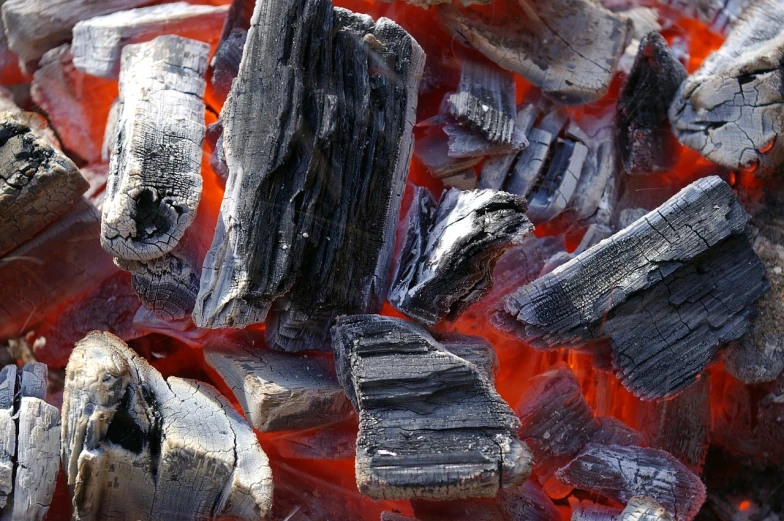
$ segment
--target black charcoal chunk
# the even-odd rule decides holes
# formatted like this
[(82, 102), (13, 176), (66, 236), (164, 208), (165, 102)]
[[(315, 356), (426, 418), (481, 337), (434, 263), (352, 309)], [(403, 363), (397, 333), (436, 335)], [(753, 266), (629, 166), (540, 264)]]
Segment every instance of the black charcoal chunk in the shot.
[(428, 190), (419, 188), (406, 218), (408, 229), (388, 299), (396, 309), (426, 324), (434, 324), (445, 318), (454, 319), (491, 289), (492, 271), (496, 261), (504, 251), (521, 240), (533, 227), (524, 214), (526, 207), (524, 200), (508, 193), (491, 190), (460, 191), (453, 189), (445, 193), (436, 208)]
[(588, 153), (588, 149), (584, 144), (570, 140), (558, 139), (546, 173), (538, 189), (529, 199), (529, 205), (527, 214), (534, 223), (538, 224), (552, 219), (563, 212), (571, 200), (580, 179), (584, 162)]
[(397, 318), (374, 315), (356, 315), (339, 318), (332, 332), (338, 377), (360, 416), (359, 434), (357, 440), (356, 475), (359, 491), (374, 498), (397, 499), (419, 498), (444, 500), (471, 497), (495, 497), (500, 487), (518, 485), (530, 475), (532, 460), (529, 448), (516, 437), (520, 422), (476, 365), (451, 354), (421, 327)]

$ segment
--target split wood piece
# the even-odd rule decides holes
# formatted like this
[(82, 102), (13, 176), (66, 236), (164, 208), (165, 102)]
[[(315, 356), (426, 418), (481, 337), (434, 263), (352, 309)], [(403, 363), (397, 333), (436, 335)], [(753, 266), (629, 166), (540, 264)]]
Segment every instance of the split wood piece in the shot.
[(18, 54), (22, 62), (37, 62), (47, 51), (71, 40), (72, 29), (77, 22), (113, 12), (141, 6), (151, 3), (151, 0), (6, 0), (2, 7), (2, 16), (9, 47)]
[(573, 496), (569, 496), (569, 502), (572, 512), (571, 521), (617, 521), (623, 509), (619, 508), (595, 503), (589, 500), (580, 500)]
[(35, 237), (6, 255), (0, 263), (0, 286), (5, 300), (0, 309), (0, 340), (20, 335), (32, 328), (66, 301), (94, 287), (117, 271), (110, 256), (101, 249), (98, 237), (100, 230), (100, 214), (92, 204), (81, 199), (66, 214), (46, 228)]
[(353, 414), (351, 419), (334, 425), (322, 426), (307, 430), (284, 433), (271, 438), (277, 452), (282, 458), (305, 460), (337, 460), (354, 459), (356, 454), (357, 424), (356, 418)]
[(661, 35), (654, 31), (643, 37), (631, 71), (624, 81), (617, 106), (617, 146), (623, 162), (625, 172), (631, 174), (646, 174), (670, 170), (678, 161), (680, 148), (669, 124), (668, 109), (681, 85), (688, 75), (682, 64), (670, 53), (667, 43)]
[(243, 408), (246, 417), (253, 428), (262, 432), (298, 430), (327, 425), (345, 419), (351, 408), (342, 389), (335, 376), (331, 360), (316, 356), (306, 357), (274, 352), (233, 343), (219, 342), (206, 345), (204, 353), (205, 360), (220, 376), (232, 391)]
[(707, 25), (714, 31), (725, 36), (732, 26), (744, 13), (749, 6), (753, 4), (755, 0), (659, 0), (659, 4), (665, 4), (677, 10), (685, 17), (696, 19)]
[(540, 349), (580, 345), (597, 338), (610, 337), (613, 345), (613, 363), (623, 384), (635, 394), (646, 399), (658, 399), (673, 395), (691, 384), (716, 354), (721, 344), (739, 338), (749, 328), (755, 302), (768, 288), (763, 265), (750, 246), (744, 232), (748, 218), (729, 185), (714, 176), (697, 180), (640, 220), (508, 297), (490, 318), (494, 326), (521, 339)]
[(88, 188), (88, 184), (72, 161), (46, 141), (36, 130), (37, 123), (35, 115), (26, 113), (18, 114), (4, 112), (0, 114), (0, 204), (2, 219), (0, 226), (0, 257), (32, 238), (40, 231), (67, 211)]
[(519, 156), (507, 181), (504, 190), (522, 197), (527, 197), (544, 171), (551, 147), (555, 139), (554, 135), (538, 127), (534, 127), (528, 135), (529, 145)]
[(439, 334), (436, 339), (447, 351), (469, 362), (473, 363), (485, 378), (492, 383), (499, 368), (499, 363), (497, 355), (491, 343), (483, 337), (467, 335), (459, 333)]
[(697, 513), (705, 500), (706, 494), (705, 487), (698, 477), (672, 456), (661, 450), (646, 448), (588, 444), (582, 452), (571, 462), (556, 473), (559, 479), (576, 488), (599, 494), (618, 502), (625, 503), (635, 496), (648, 496), (660, 503), (677, 521), (690, 521)]
[(646, 496), (633, 496), (627, 503), (619, 518), (619, 521), (674, 521), (673, 517), (668, 513), (664, 507), (653, 498)]
[(448, 352), (421, 327), (400, 319), (375, 315), (357, 315), (339, 318), (333, 330), (333, 346), (338, 376), (360, 417), (356, 464), (357, 485), (361, 492), (374, 498), (421, 498), (442, 500), (496, 495), (500, 487), (518, 485), (528, 477), (533, 463), (530, 451), (516, 436), (519, 421), (476, 366)]
[[(370, 18), (332, 7), (330, 0), (297, 0), (293, 2), (258, 1), (238, 77), (222, 112), (224, 151), (230, 173), (213, 242), (205, 260), (194, 320), (199, 327), (241, 327), (267, 319), (267, 341), (271, 348), (293, 351), (329, 348), (329, 326), (337, 314), (379, 309), (386, 296), (396, 226), (411, 155), (418, 82), (423, 68), (424, 54), (413, 38), (394, 22), (384, 18), (374, 23)], [(332, 64), (326, 69), (306, 66), (315, 63)], [(289, 24), (293, 16), (301, 23)]]
[(172, 251), (194, 219), (201, 196), (202, 180), (200, 172), (203, 138), (205, 133), (203, 96), (209, 48), (207, 44), (174, 36), (160, 36), (148, 42), (126, 46), (123, 51), (117, 131), (103, 209), (101, 242), (106, 251), (123, 261), (150, 261)]
[(599, 417), (600, 426), (590, 439), (590, 443), (602, 445), (636, 446), (645, 447), (649, 445), (648, 440), (644, 434), (628, 426), (619, 420), (613, 417)]
[(73, 505), (76, 519), (97, 519), (121, 517), (150, 521), (163, 518), (175, 511), (182, 520), (211, 518), (264, 519), (270, 514), (272, 496), (272, 478), (267, 458), (248, 424), (215, 389), (204, 383), (172, 377), (165, 380), (160, 373), (113, 335), (96, 331), (89, 334), (77, 344), (67, 367), (63, 404), (62, 458), (69, 485), (74, 488)]
[(4, 510), (10, 499), (12, 502), (14, 462), (16, 458), (16, 424), (14, 420), (17, 376), (17, 369), (15, 365), (7, 365), (0, 372), (0, 512)]
[(538, 224), (552, 219), (559, 215), (566, 209), (574, 194), (582, 172), (588, 149), (584, 144), (570, 140), (558, 139), (555, 144), (553, 155), (550, 161), (547, 172), (542, 180), (539, 189), (529, 199), (529, 205), (527, 214), (534, 224)]
[(441, 19), (452, 33), (467, 41), (476, 49), (502, 67), (520, 74), (537, 87), (541, 88), (546, 96), (561, 104), (576, 105), (597, 100), (607, 92), (619, 59), (627, 46), (632, 22), (588, 0), (570, 1), (522, 0), (506, 0), (496, 3), (503, 16), (497, 14), (491, 21), (479, 12), (468, 9), (461, 10), (451, 5), (438, 6)]
[(160, 35), (175, 35), (205, 42), (213, 46), (217, 42), (230, 6), (193, 5), (183, 1), (116, 12), (82, 21), (74, 25), (72, 48), (74, 67), (87, 74), (108, 78), (118, 78), (120, 72), (121, 52), (124, 46), (148, 41)]
[(507, 193), (490, 190), (459, 191), (452, 189), (443, 194), (437, 207), (427, 189), (418, 187), (405, 221), (408, 229), (394, 276), (389, 301), (396, 309), (426, 324), (432, 325), (445, 318), (453, 320), (490, 290), (492, 283), (492, 271), (496, 261), (506, 249), (517, 243), (534, 228), (524, 214), (526, 207), (525, 200)]
[(780, 56), (784, 53), (784, 11), (780, 10), (779, 0), (764, 0), (748, 7), (732, 29), (720, 49), (713, 52), (681, 86), (669, 110), (669, 116), (675, 133), (682, 143), (698, 151), (709, 160), (732, 170), (756, 170), (763, 174), (775, 172), (784, 164), (784, 140), (776, 138), (784, 131), (784, 96), (781, 89), (782, 77)]
[(480, 133), (491, 143), (513, 144), (516, 114), (515, 103), (515, 85), (513, 74), (492, 65), (466, 58), (461, 61), (461, 76), (458, 91), (447, 98), (448, 111), (458, 122)]
[(429, 134), (416, 139), (414, 151), (415, 155), (435, 178), (447, 178), (474, 166), (482, 162), (483, 156), (450, 157), (449, 139), (445, 130), (435, 129)]

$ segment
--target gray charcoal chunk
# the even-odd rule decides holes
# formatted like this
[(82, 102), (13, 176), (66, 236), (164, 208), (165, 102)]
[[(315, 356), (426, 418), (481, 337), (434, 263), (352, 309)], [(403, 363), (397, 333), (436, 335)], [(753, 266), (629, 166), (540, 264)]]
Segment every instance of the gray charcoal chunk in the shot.
[(527, 197), (544, 171), (551, 147), (555, 139), (554, 135), (535, 126), (528, 135), (529, 145), (519, 156), (507, 181), (504, 190), (522, 197)]
[(37, 398), (42, 400), (46, 399), (48, 379), (47, 381), (48, 368), (46, 364), (38, 362), (28, 362), (23, 367), (21, 371), (20, 386), (21, 397)]
[(579, 182), (585, 160), (589, 150), (584, 144), (568, 140), (558, 139), (546, 173), (538, 190), (529, 197), (528, 216), (536, 224), (548, 221), (559, 215), (566, 209), (574, 194)]
[(594, 503), (589, 500), (584, 500), (580, 501), (573, 497), (569, 500), (572, 511), (571, 521), (617, 521), (620, 516), (622, 509), (610, 506)]

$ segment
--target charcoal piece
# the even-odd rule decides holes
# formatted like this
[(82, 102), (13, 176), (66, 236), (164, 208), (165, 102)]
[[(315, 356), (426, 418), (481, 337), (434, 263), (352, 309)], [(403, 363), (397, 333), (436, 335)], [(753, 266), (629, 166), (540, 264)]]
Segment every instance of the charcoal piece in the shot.
[(581, 118), (579, 127), (573, 122), (567, 130), (567, 135), (575, 135), (575, 127), (585, 136), (578, 139), (588, 147), (588, 153), (585, 159), (578, 183), (569, 205), (574, 210), (575, 216), (578, 220), (593, 220), (596, 224), (608, 225), (613, 212), (615, 197), (614, 185), (616, 181), (617, 173), (615, 138), (615, 110), (608, 110), (597, 118), (586, 116)]
[(493, 17), (468, 9), (461, 10), (451, 5), (439, 6), (439, 14), (448, 29), (502, 67), (518, 73), (543, 91), (544, 95), (559, 103), (573, 105), (597, 100), (607, 92), (619, 59), (627, 45), (631, 24), (628, 20), (588, 0), (571, 1), (519, 0), (496, 2), (500, 15)]
[(558, 139), (555, 144), (553, 156), (549, 164), (547, 172), (542, 180), (538, 190), (530, 197), (527, 215), (536, 224), (552, 219), (564, 211), (571, 200), (580, 179), (584, 162), (589, 150), (584, 144), (568, 140)]
[(72, 50), (74, 67), (93, 76), (112, 78), (117, 78), (120, 72), (121, 52), (125, 45), (144, 42), (161, 35), (174, 35), (215, 44), (221, 31), (229, 6), (194, 5), (183, 2), (175, 2), (166, 4), (121, 11), (80, 21), (73, 28)]
[(34, 114), (3, 112), (0, 116), (0, 209), (0, 257), (34, 236), (49, 224), (62, 215), (76, 202), (89, 186), (74, 163), (47, 141), (36, 129), (38, 125)]
[(461, 358), (474, 364), (481, 373), (488, 381), (492, 383), (499, 368), (499, 362), (495, 351), (491, 343), (482, 337), (467, 335), (459, 333), (440, 334), (436, 338), (439, 343), (449, 352)]
[(164, 380), (160, 373), (113, 335), (94, 331), (76, 345), (67, 368), (63, 401), (62, 459), (69, 485), (74, 488), (73, 505), (76, 519), (132, 518), (147, 521), (165, 518), (175, 511), (182, 520), (214, 518), (253, 519), (266, 518), (271, 509), (272, 477), (267, 459), (249, 425), (215, 389), (204, 383), (173, 377)]
[(490, 190), (459, 191), (454, 189), (444, 193), (437, 207), (427, 189), (419, 188), (406, 218), (408, 229), (388, 299), (396, 309), (426, 324), (434, 324), (445, 318), (452, 320), (489, 291), (492, 284), (492, 270), (496, 261), (504, 251), (521, 240), (533, 227), (525, 216), (526, 205), (522, 199), (507, 193)]
[(444, 125), (443, 130), (448, 137), (448, 156), (454, 158), (462, 158), (492, 156), (504, 154), (513, 154), (527, 146), (526, 131), (516, 124), (513, 134), (512, 142), (508, 144), (490, 142), (481, 133), (456, 123), (449, 122)]
[(669, 110), (669, 115), (675, 134), (683, 144), (697, 150), (707, 159), (732, 170), (757, 170), (761, 174), (776, 172), (784, 162), (784, 140), (776, 139), (784, 130), (781, 58), (783, 45), (781, 35), (784, 28), (784, 14), (777, 0), (764, 0), (749, 6), (733, 26), (722, 46), (703, 61), (701, 66), (681, 86)]
[(502, 511), (504, 515), (504, 521), (561, 521), (562, 517), (558, 509), (543, 490), (530, 479), (521, 485), (502, 490), (499, 495)]
[(619, 521), (674, 521), (672, 516), (667, 512), (665, 508), (654, 499), (646, 496), (633, 496), (627, 503), (620, 516)]
[(516, 114), (515, 105), (515, 85), (513, 75), (509, 72), (488, 64), (466, 58), (461, 61), (461, 76), (458, 91), (447, 98), (448, 111), (458, 122), (480, 133), (491, 143), (511, 144), (513, 140)]
[(738, 338), (748, 329), (755, 302), (768, 288), (763, 266), (752, 250), (744, 233), (748, 217), (729, 185), (714, 176), (697, 180), (645, 217), (550, 273), (510, 295), (490, 318), (494, 326), (527, 342), (538, 349), (580, 345), (597, 338), (608, 337), (612, 340), (614, 366), (624, 386), (644, 399), (657, 399), (673, 395), (691, 384), (716, 354), (721, 344)]
[(438, 178), (446, 178), (476, 165), (482, 161), (482, 156), (454, 157), (450, 156), (449, 139), (444, 131), (437, 131), (416, 139), (414, 154), (430, 172), (434, 176)]
[(660, 503), (677, 521), (688, 521), (694, 518), (706, 497), (705, 488), (700, 479), (677, 460), (666, 452), (656, 449), (610, 445), (606, 446), (588, 444), (574, 460), (557, 472), (558, 479), (576, 488), (598, 493), (615, 501), (625, 503), (635, 496), (648, 496)]
[(227, 96), (231, 88), (232, 82), (237, 76), (241, 60), (243, 55), (243, 51), (247, 38), (247, 30), (237, 28), (231, 31), (227, 37), (220, 43), (215, 53), (212, 63), (212, 70), (211, 83), (213, 87), (213, 91), (219, 102), (224, 103)]
[(579, 500), (571, 495), (569, 502), (572, 509), (571, 521), (617, 521), (623, 509), (591, 502), (590, 500)]
[(421, 498), (442, 500), (496, 495), (499, 488), (521, 484), (530, 474), (532, 458), (529, 448), (516, 437), (519, 421), (476, 366), (449, 353), (421, 327), (400, 319), (375, 315), (357, 315), (339, 318), (333, 330), (333, 340), (338, 376), (360, 417), (356, 464), (357, 486), (362, 493), (375, 498)]
[(528, 134), (529, 146), (519, 155), (505, 187), (506, 191), (526, 198), (541, 175), (546, 163), (550, 150), (555, 138), (552, 134), (536, 127)]
[(120, 260), (144, 262), (150, 261), (172, 251), (193, 221), (201, 195), (202, 180), (200, 172), (203, 139), (205, 131), (203, 94), (209, 49), (208, 45), (176, 36), (160, 36), (148, 42), (125, 46), (123, 51), (117, 131), (103, 209), (101, 242), (104, 248)]
[(518, 154), (514, 153), (506, 154), (489, 157), (483, 163), (478, 187), (484, 189), (501, 190), (508, 176)]
[(351, 421), (332, 425), (322, 426), (311, 429), (283, 433), (272, 438), (271, 440), (281, 457), (291, 459), (320, 460), (335, 460), (352, 459), (356, 456), (357, 421)]
[[(213, 242), (205, 260), (193, 321), (201, 327), (241, 327), (267, 319), (267, 342), (272, 348), (292, 351), (327, 348), (329, 325), (337, 314), (377, 310), (385, 300), (396, 226), (410, 160), (417, 88), (425, 57), (420, 47), (402, 28), (386, 18), (373, 23), (369, 17), (334, 8), (328, 0), (300, 0), (285, 3), (264, 0), (257, 3), (238, 76), (222, 112), (224, 149), (229, 175)], [(268, 128), (263, 134), (252, 129)]]
[(458, 172), (447, 177), (441, 178), (441, 180), (447, 188), (448, 187), (455, 188), (459, 190), (473, 190), (477, 188), (478, 182), (476, 172), (473, 167), (465, 170)]
[(237, 398), (253, 428), (263, 432), (304, 429), (331, 424), (346, 418), (350, 407), (341, 386), (337, 381), (329, 360), (317, 357), (306, 357), (274, 352), (237, 344), (221, 342), (206, 345), (204, 354), (206, 362), (215, 369)]
[(639, 446), (643, 447), (649, 444), (646, 436), (642, 433), (628, 426), (619, 420), (613, 417), (599, 417), (600, 427), (591, 437), (590, 443), (602, 445)]
[(625, 172), (632, 174), (646, 174), (670, 170), (678, 162), (679, 150), (677, 140), (671, 130), (668, 117), (668, 110), (680, 86), (688, 75), (684, 67), (671, 54), (664, 38), (656, 32), (651, 32), (642, 38), (638, 53), (631, 71), (624, 81), (617, 106), (617, 146), (623, 162)]

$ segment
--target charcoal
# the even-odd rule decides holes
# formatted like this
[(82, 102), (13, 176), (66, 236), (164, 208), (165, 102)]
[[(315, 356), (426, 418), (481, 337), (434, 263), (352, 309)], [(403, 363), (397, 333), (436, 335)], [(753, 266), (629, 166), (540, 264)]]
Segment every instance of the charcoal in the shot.
[(556, 139), (553, 155), (545, 175), (538, 190), (529, 199), (528, 215), (535, 225), (552, 219), (565, 210), (571, 199), (579, 182), (585, 159), (588, 153), (588, 149), (584, 144), (570, 140)]
[(424, 165), (430, 172), (434, 176), (438, 178), (447, 178), (474, 166), (481, 162), (483, 156), (454, 157), (450, 156), (449, 139), (444, 131), (435, 130), (437, 131), (416, 139), (414, 154)]
[(744, 232), (748, 218), (729, 185), (713, 175), (694, 182), (645, 217), (508, 297), (490, 318), (494, 326), (527, 342), (535, 348), (546, 349), (580, 345), (597, 338), (610, 337), (613, 348), (613, 363), (624, 386), (643, 399), (659, 399), (673, 395), (690, 385), (713, 358), (722, 344), (740, 337), (748, 330), (755, 302), (768, 288), (763, 265), (751, 248)]
[(598, 417), (600, 423), (600, 427), (591, 437), (590, 442), (595, 444), (604, 445), (637, 446), (646, 446), (649, 444), (646, 436), (642, 433), (633, 429), (614, 417)]
[(118, 79), (120, 71), (122, 49), (125, 45), (145, 42), (163, 34), (174, 35), (206, 42), (212, 44), (216, 43), (224, 23), (229, 6), (192, 5), (185, 2), (176, 2), (167, 4), (120, 11), (78, 22), (73, 29), (72, 53), (74, 67), (87, 74), (94, 76)]
[(492, 383), (499, 368), (499, 362), (495, 351), (491, 343), (482, 337), (467, 335), (459, 333), (449, 333), (445, 334), (439, 334), (436, 338), (439, 343), (449, 352), (469, 362), (473, 363), (485, 378)]
[(619, 59), (627, 45), (631, 24), (628, 20), (605, 9), (598, 4), (587, 0), (550, 2), (543, 0), (504, 0), (496, 3), (504, 16), (486, 17), (476, 11), (459, 9), (451, 5), (439, 6), (439, 14), (448, 29), (502, 67), (520, 74), (533, 84), (543, 90), (544, 95), (561, 104), (574, 105), (597, 100), (607, 92)]
[(291, 459), (318, 460), (334, 460), (353, 459), (356, 454), (357, 425), (355, 421), (322, 426), (316, 428), (283, 433), (274, 437), (272, 441), (281, 457)]
[(149, 521), (165, 518), (175, 511), (179, 520), (215, 518), (253, 519), (266, 518), (271, 509), (272, 477), (267, 459), (249, 425), (213, 387), (200, 382), (175, 377), (165, 378), (114, 335), (94, 331), (78, 343), (67, 366), (63, 401), (62, 458), (68, 483), (74, 489), (73, 506), (76, 519), (100, 519), (122, 517)]
[(88, 188), (88, 184), (74, 163), (37, 133), (35, 115), (5, 112), (0, 114), (0, 160), (2, 167), (0, 178), (0, 213), (3, 217), (0, 227), (0, 257), (29, 239), (68, 210)]
[(447, 188), (448, 187), (455, 188), (459, 190), (473, 190), (477, 188), (478, 182), (476, 172), (473, 167), (468, 169), (458, 172), (447, 177), (441, 178), (441, 180)]
[(526, 207), (524, 200), (510, 194), (488, 190), (459, 191), (454, 189), (444, 193), (437, 207), (427, 189), (419, 188), (406, 218), (408, 230), (401, 252), (389, 298), (390, 303), (398, 310), (426, 324), (434, 324), (445, 318), (452, 320), (488, 292), (492, 284), (491, 274), (496, 260), (507, 249), (522, 239), (533, 227), (524, 214)]
[(446, 123), (443, 128), (448, 137), (448, 156), (455, 158), (461, 158), (510, 154), (514, 155), (527, 146), (528, 142), (526, 135), (530, 130), (536, 115), (534, 106), (530, 105), (518, 110), (514, 123), (514, 128), (510, 143), (495, 143), (490, 141), (481, 133), (456, 123)]
[[(368, 17), (333, 8), (329, 0), (298, 0), (294, 2), (258, 1), (239, 73), (221, 115), (224, 127), (223, 147), (230, 174), (213, 242), (205, 260), (193, 321), (201, 327), (241, 327), (266, 320), (267, 341), (271, 348), (292, 351), (329, 348), (328, 327), (337, 314), (379, 310), (385, 299), (396, 226), (410, 160), (417, 88), (425, 57), (419, 45), (401, 28), (386, 18), (374, 23)], [(300, 21), (294, 26), (287, 21), (293, 17)]]
[(480, 178), (478, 186), (482, 189), (501, 190), (506, 180), (515, 161), (519, 154), (515, 153), (511, 153), (488, 157), (485, 161), (482, 166)]
[(755, 2), (752, 0), (658, 0), (660, 4), (665, 4), (679, 11), (681, 15), (690, 18), (696, 19), (709, 26), (711, 30), (720, 34), (725, 35), (734, 23), (738, 20), (748, 7)]
[(544, 491), (532, 481), (528, 480), (520, 486), (504, 489), (499, 493), (502, 512), (504, 513), (504, 521), (561, 521), (562, 517), (558, 509)]
[(519, 156), (504, 189), (509, 192), (526, 198), (531, 191), (544, 170), (551, 148), (556, 136), (535, 126), (528, 135), (529, 145)]
[(784, 29), (784, 14), (777, 0), (764, 0), (749, 6), (730, 31), (722, 46), (703, 61), (701, 66), (681, 86), (668, 112), (675, 134), (683, 144), (696, 150), (711, 161), (732, 170), (758, 169), (761, 175), (778, 171), (784, 161), (784, 140), (776, 139), (784, 130), (781, 60), (782, 46), (780, 35)]
[(572, 510), (571, 521), (618, 521), (622, 511), (622, 509), (610, 506), (594, 503), (588, 500), (579, 500), (573, 496), (568, 499)]
[(673, 457), (661, 450), (646, 448), (588, 444), (574, 460), (557, 472), (558, 479), (577, 488), (600, 494), (618, 502), (625, 503), (635, 496), (648, 496), (658, 502), (678, 521), (689, 521), (694, 518), (706, 497), (705, 488), (699, 478)]
[(211, 83), (213, 87), (213, 91), (220, 102), (224, 102), (231, 88), (233, 79), (237, 77), (244, 47), (247, 39), (247, 30), (237, 28), (231, 31), (226, 39), (221, 42), (215, 53), (212, 63), (213, 71), (212, 69)]
[(205, 360), (220, 376), (232, 391), (242, 407), (249, 422), (254, 429), (264, 432), (304, 429), (331, 424), (346, 418), (350, 407), (341, 386), (337, 381), (330, 360), (318, 357), (305, 357), (275, 352), (234, 343), (219, 342), (207, 344), (204, 351)]
[(673, 517), (668, 513), (664, 507), (652, 498), (645, 496), (633, 496), (627, 503), (620, 516), (619, 521), (673, 521)]
[[(613, 185), (617, 178), (616, 150), (614, 139), (615, 130), (614, 111), (608, 111), (597, 118), (583, 117), (580, 122), (584, 130), (576, 125), (571, 125), (566, 134), (575, 134), (574, 130), (575, 126), (586, 135), (579, 140), (588, 147), (588, 153), (585, 159), (578, 183), (569, 205), (574, 210), (575, 216), (578, 220), (592, 220), (598, 224), (608, 225), (609, 219), (601, 217), (603, 213), (609, 211), (611, 215), (615, 195)], [(610, 207), (606, 208), (609, 203)]]
[(532, 463), (531, 452), (515, 435), (521, 423), (476, 366), (449, 353), (421, 327), (400, 319), (375, 315), (357, 315), (339, 318), (332, 332), (338, 377), (360, 416), (356, 463), (357, 486), (362, 493), (375, 498), (418, 498), (443, 500), (470, 497), (494, 497), (500, 488), (520, 484), (529, 476)]
[(617, 106), (617, 146), (622, 159), (625, 171), (630, 174), (645, 174), (667, 171), (674, 167), (679, 157), (679, 149), (677, 140), (671, 131), (668, 116), (668, 110), (680, 86), (687, 77), (686, 69), (671, 54), (663, 37), (655, 32), (651, 32), (641, 39), (640, 48), (631, 71), (624, 81)]

